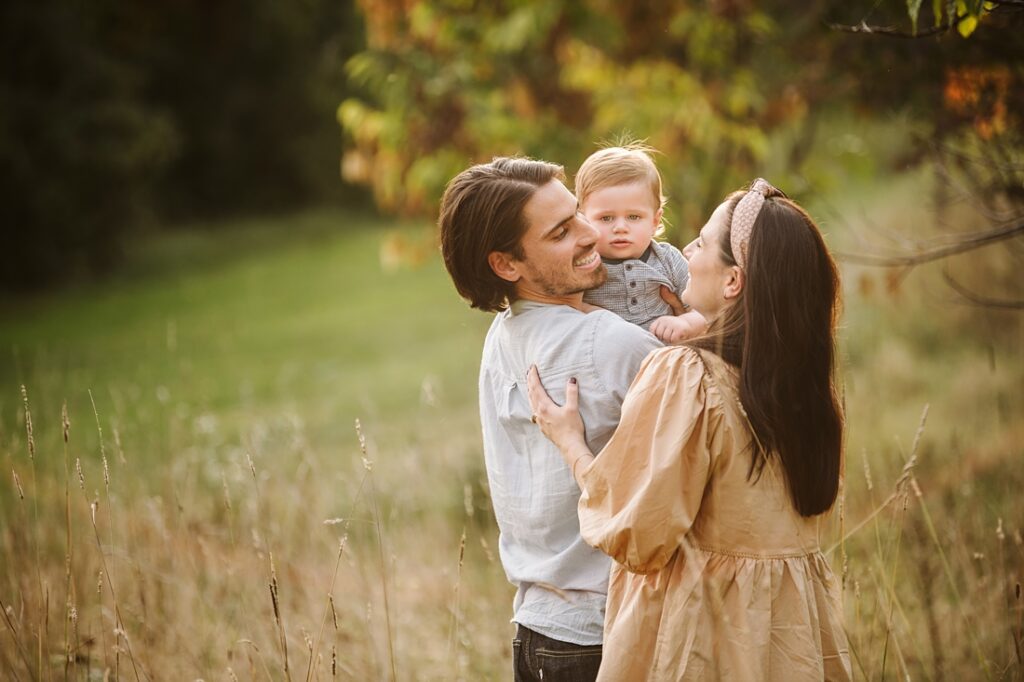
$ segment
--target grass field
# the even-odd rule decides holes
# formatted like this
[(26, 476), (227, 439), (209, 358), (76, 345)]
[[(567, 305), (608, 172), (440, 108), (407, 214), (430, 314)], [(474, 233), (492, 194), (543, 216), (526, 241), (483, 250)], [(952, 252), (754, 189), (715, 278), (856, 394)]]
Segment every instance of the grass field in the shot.
[[(383, 227), (378, 219), (325, 210), (148, 238), (134, 247), (131, 268), (104, 284), (0, 304), (0, 547), (2, 551), (0, 672), (11, 679), (331, 679), (507, 679), (512, 590), (501, 572), (481, 456), (475, 392), (480, 347), (490, 316), (471, 310), (455, 295), (424, 225)], [(1024, 398), (1024, 316), (961, 305), (927, 269), (904, 276), (844, 266), (843, 374), (849, 423), (843, 516), (834, 514), (825, 547), (852, 533), (829, 557), (843, 576), (847, 621), (858, 678), (1023, 679), (1021, 661)], [(915, 215), (903, 199), (911, 188), (873, 186), (871, 204), (850, 198), (811, 208), (822, 220), (833, 246), (856, 248), (851, 227), (913, 223)], [(1013, 281), (1015, 260), (1001, 252), (983, 255), (981, 282)], [(65, 403), (71, 428), (61, 425)]]

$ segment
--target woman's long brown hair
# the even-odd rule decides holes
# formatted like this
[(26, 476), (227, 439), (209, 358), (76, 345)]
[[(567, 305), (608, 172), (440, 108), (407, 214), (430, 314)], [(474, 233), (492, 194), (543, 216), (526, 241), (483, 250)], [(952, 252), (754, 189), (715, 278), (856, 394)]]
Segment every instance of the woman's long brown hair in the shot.
[[(749, 476), (756, 479), (770, 456), (779, 456), (794, 506), (805, 517), (823, 513), (832, 507), (838, 492), (843, 431), (843, 417), (835, 382), (835, 333), (839, 302), (838, 270), (815, 223), (802, 208), (780, 194), (766, 199), (751, 233), (744, 287), (739, 300), (711, 324), (708, 334), (692, 342), (693, 346), (709, 349), (740, 370), (740, 399), (756, 436)], [(730, 233), (725, 229), (719, 244), (723, 259), (729, 265), (735, 264), (730, 243)], [(731, 195), (726, 225), (731, 224), (732, 212), (742, 195)]]

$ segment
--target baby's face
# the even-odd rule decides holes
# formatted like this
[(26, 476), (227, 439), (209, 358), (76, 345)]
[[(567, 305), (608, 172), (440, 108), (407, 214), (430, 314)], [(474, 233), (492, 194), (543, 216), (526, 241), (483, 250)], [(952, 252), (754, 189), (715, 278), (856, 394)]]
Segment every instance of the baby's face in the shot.
[(650, 244), (661, 222), (662, 210), (656, 202), (649, 187), (641, 182), (627, 185), (610, 186), (592, 192), (581, 206), (584, 216), (600, 233), (597, 249), (602, 258), (627, 259), (639, 258)]

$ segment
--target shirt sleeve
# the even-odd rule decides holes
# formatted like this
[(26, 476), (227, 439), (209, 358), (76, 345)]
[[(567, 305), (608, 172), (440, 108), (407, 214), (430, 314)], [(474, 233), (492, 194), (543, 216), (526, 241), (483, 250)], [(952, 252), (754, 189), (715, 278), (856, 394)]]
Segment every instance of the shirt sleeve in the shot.
[(665, 242), (658, 242), (660, 254), (664, 261), (668, 266), (669, 273), (669, 278), (672, 282), (677, 295), (681, 295), (688, 282), (689, 274), (687, 261), (680, 250), (672, 244)]
[(582, 494), (578, 508), (583, 539), (635, 573), (649, 573), (662, 569), (676, 551), (692, 525), (710, 477), (712, 455), (708, 446), (714, 424), (709, 413), (704, 366), (698, 354), (690, 348), (678, 347), (651, 354), (642, 367), (624, 403), (620, 424), (608, 444), (582, 474)]

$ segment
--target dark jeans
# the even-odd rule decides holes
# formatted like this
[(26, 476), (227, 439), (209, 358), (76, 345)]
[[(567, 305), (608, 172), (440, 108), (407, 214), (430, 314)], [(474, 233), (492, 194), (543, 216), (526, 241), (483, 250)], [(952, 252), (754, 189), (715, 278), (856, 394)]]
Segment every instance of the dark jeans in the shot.
[(518, 624), (513, 646), (514, 682), (591, 682), (595, 679), (600, 665), (602, 650), (601, 645), (584, 646), (552, 639), (529, 629)]

